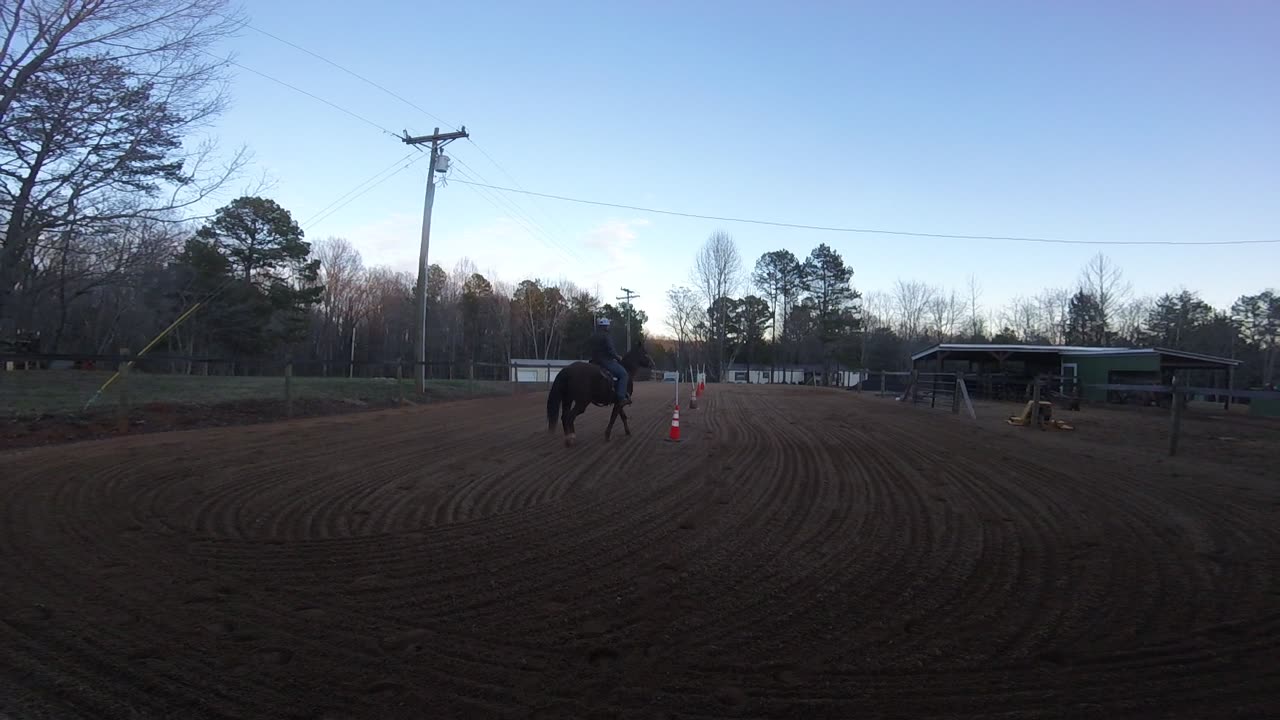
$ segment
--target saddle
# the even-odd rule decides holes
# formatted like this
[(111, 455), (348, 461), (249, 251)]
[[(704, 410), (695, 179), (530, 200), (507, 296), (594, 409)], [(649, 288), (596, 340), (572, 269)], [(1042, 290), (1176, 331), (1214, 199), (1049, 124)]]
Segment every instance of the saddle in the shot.
[(608, 369), (595, 363), (590, 363), (597, 369), (600, 375), (609, 385), (609, 387), (613, 387), (616, 383), (617, 379)]

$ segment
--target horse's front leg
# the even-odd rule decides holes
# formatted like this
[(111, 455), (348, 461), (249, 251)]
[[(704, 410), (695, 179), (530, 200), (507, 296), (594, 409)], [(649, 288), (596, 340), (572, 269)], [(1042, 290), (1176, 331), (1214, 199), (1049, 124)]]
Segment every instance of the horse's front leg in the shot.
[(610, 419), (606, 429), (605, 437), (606, 441), (610, 440), (613, 427), (622, 410), (620, 406), (614, 403)]

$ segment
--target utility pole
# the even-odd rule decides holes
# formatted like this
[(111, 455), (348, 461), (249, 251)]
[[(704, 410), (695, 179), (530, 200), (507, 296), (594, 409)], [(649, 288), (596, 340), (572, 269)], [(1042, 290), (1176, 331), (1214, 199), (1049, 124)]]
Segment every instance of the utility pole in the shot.
[(418, 394), (425, 393), (426, 339), (428, 261), (428, 253), (431, 217), (435, 187), (434, 177), (440, 156), (440, 149), (451, 141), (469, 136), (464, 125), (459, 131), (450, 133), (440, 133), (439, 128), (435, 128), (432, 135), (412, 137), (406, 131), (402, 141), (413, 146), (430, 143), (430, 165), (425, 196), (421, 236), (418, 279), (418, 318), (415, 331), (415, 389)]
[(629, 289), (624, 287), (620, 289), (626, 294), (625, 297), (614, 298), (627, 304), (626, 328), (627, 336), (627, 351), (630, 352), (631, 348), (631, 317), (634, 312), (634, 307), (631, 300), (640, 296)]

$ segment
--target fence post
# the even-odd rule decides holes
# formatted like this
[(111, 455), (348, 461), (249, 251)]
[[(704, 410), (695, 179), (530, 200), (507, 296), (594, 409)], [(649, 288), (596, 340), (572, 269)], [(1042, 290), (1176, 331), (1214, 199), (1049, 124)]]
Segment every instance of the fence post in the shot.
[(474, 361), (469, 364), (468, 383), (468, 395), (470, 396), (474, 395), (475, 364)]
[(913, 369), (910, 378), (910, 389), (909, 393), (910, 401), (913, 405), (918, 401), (918, 388), (919, 372), (917, 369)]
[(882, 370), (881, 373), (879, 393), (879, 397), (883, 397), (886, 392), (886, 377), (887, 379), (886, 371)]
[(962, 372), (956, 372), (956, 385), (953, 389), (953, 393), (952, 414), (959, 414), (959, 403), (960, 399), (959, 392), (959, 387), (964, 381), (964, 377)]
[(1226, 398), (1224, 402), (1224, 411), (1229, 412), (1232, 400), (1232, 393), (1234, 382), (1234, 367), (1229, 367), (1227, 373), (1227, 391)]
[(1032, 422), (1028, 423), (1028, 427), (1032, 427), (1041, 428), (1040, 400), (1041, 396), (1040, 380), (1040, 376), (1036, 375), (1033, 381), (1032, 398)]
[(286, 362), (284, 370), (284, 386), (285, 394), (286, 416), (293, 417), (293, 395), (292, 386), (293, 364), (291, 359)]
[(1174, 374), (1172, 385), (1172, 393), (1171, 426), (1169, 445), (1169, 455), (1172, 456), (1176, 455), (1178, 445), (1180, 430), (1182, 407), (1180, 388), (1180, 377)]
[(397, 404), (403, 404), (404, 397), (403, 376), (403, 367), (402, 358), (398, 358), (396, 365), (396, 396)]
[(130, 363), (128, 359), (130, 352), (128, 348), (120, 348), (120, 355), (126, 358), (119, 365), (118, 419), (118, 432), (127, 433), (129, 429), (129, 377)]

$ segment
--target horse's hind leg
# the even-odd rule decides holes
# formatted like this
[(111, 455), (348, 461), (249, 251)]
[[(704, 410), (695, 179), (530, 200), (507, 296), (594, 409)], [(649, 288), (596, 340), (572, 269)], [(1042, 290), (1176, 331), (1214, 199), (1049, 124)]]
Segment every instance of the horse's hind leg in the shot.
[(586, 409), (586, 404), (580, 402), (566, 413), (567, 434), (565, 440), (566, 447), (572, 447), (576, 441), (576, 435), (575, 420), (577, 416), (583, 414)]
[(630, 437), (631, 433), (629, 428), (628, 417), (624, 409), (620, 408), (618, 410), (618, 414), (622, 421), (625, 435)]

